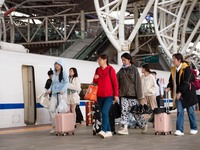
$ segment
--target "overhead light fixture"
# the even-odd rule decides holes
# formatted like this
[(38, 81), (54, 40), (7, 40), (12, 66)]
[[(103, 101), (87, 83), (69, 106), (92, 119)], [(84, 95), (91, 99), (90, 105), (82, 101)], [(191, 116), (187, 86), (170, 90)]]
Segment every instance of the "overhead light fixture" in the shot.
[[(121, 13), (121, 11), (112, 11), (110, 15), (114, 17), (112, 18), (119, 18)], [(125, 17), (129, 15), (131, 14), (129, 12), (125, 12)]]

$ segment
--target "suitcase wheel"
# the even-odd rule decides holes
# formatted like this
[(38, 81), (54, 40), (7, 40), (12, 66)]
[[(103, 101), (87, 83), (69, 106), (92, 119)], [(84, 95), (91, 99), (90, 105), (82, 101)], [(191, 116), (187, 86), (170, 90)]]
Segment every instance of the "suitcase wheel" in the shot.
[(69, 135), (68, 131), (66, 134)]
[(156, 132), (155, 131), (155, 135), (158, 135), (160, 133)]
[(116, 131), (114, 131), (113, 134), (116, 135)]
[(168, 135), (167, 131), (166, 133), (165, 131), (164, 135)]
[(56, 132), (56, 136), (59, 136), (61, 134), (57, 133)]
[(73, 133), (72, 131), (72, 135), (75, 135), (74, 131)]
[(96, 133), (97, 132), (93, 131), (93, 135), (96, 135)]
[(66, 134), (67, 133), (63, 133), (62, 136), (65, 136)]
[(88, 126), (88, 124), (85, 125)]

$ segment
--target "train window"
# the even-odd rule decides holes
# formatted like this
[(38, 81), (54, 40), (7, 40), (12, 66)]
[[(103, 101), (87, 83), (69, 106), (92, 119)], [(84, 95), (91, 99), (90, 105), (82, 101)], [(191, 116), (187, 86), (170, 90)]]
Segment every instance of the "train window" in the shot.
[(26, 125), (31, 125), (35, 124), (36, 120), (36, 100), (35, 87), (35, 83), (34, 68), (33, 66), (29, 66), (23, 65), (22, 68), (22, 75), (23, 89), (24, 107), (24, 121)]

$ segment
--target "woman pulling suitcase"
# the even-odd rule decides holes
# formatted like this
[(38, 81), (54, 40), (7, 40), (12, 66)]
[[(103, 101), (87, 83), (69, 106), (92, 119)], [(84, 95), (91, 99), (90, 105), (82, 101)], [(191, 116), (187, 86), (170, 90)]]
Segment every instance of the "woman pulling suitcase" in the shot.
[(59, 100), (64, 99), (66, 99), (67, 95), (67, 94), (68, 78), (64, 65), (64, 61), (60, 59), (56, 61), (54, 65), (54, 71), (52, 79), (52, 83), (50, 88), (47, 92), (48, 94), (52, 94), (50, 102), (50, 109), (49, 107), (51, 121), (52, 123), (52, 128), (50, 132), (52, 134), (56, 133), (55, 132), (55, 121), (56, 109), (59, 103), (58, 100), (58, 92), (59, 94)]
[(98, 85), (98, 89), (97, 96), (98, 102), (102, 115), (102, 130), (98, 133), (101, 137), (105, 138), (113, 136), (112, 135), (109, 119), (109, 111), (111, 106), (113, 102), (113, 100), (118, 101), (118, 84), (116, 74), (114, 68), (108, 64), (108, 58), (105, 54), (98, 56), (98, 63), (100, 67), (98, 67), (94, 76), (93, 83), (97, 84)]

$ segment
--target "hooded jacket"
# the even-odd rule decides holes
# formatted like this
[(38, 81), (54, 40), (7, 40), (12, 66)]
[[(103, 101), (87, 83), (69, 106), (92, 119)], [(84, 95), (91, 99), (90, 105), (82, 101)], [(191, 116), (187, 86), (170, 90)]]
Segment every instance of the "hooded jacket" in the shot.
[[(168, 86), (166, 86), (172, 90), (173, 106), (175, 109), (176, 107), (175, 103), (176, 99), (176, 94), (180, 92), (181, 94), (181, 101), (184, 108), (187, 108), (196, 104), (197, 103), (197, 99), (195, 87), (192, 83), (195, 79), (192, 72), (191, 72), (190, 68), (187, 63), (183, 62), (182, 65), (181, 69), (176, 73), (176, 66), (173, 66), (171, 69), (171, 74), (169, 80)], [(176, 76), (176, 85), (174, 85), (174, 82)], [(177, 87), (176, 88), (176, 89), (173, 88)]]
[[(68, 76), (66, 72), (64, 61), (61, 59), (60, 59), (56, 61), (54, 65), (54, 73), (52, 77), (52, 83), (50, 89), (50, 90), (52, 93), (54, 95), (62, 91), (65, 93), (66, 93), (68, 85)], [(59, 79), (59, 74), (56, 73), (56, 68), (55, 70), (56, 63), (60, 64), (62, 68), (63, 72), (63, 78), (60, 83)]]

